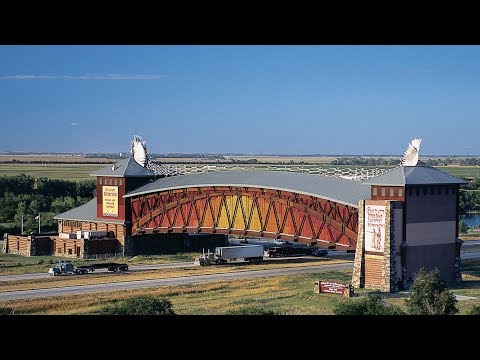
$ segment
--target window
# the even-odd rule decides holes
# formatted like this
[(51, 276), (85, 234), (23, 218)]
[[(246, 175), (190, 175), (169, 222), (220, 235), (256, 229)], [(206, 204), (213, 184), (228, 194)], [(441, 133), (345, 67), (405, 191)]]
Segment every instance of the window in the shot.
[(373, 187), (373, 196), (377, 196), (377, 188), (375, 187)]
[(419, 196), (419, 189), (417, 186), (416, 191), (416, 196)]
[(403, 196), (403, 189), (399, 188), (398, 191), (398, 196), (401, 197)]
[(111, 177), (109, 180), (109, 185), (113, 185), (113, 180)]
[(394, 196), (394, 188), (390, 188), (389, 196), (392, 197)]
[(118, 179), (115, 178), (114, 183), (115, 186), (119, 185), (118, 184)]
[(412, 196), (412, 190), (410, 187), (409, 189), (408, 192), (409, 190), (408, 195), (411, 196)]
[(70, 249), (72, 248), (68, 249), (68, 254), (71, 255), (72, 255), (72, 249)]
[(427, 195), (427, 187), (424, 187), (423, 190), (423, 195)]
[(385, 196), (385, 192), (386, 194), (385, 189), (385, 188), (381, 188), (381, 196)]
[(445, 194), (448, 195), (449, 193), (449, 187), (446, 187), (445, 190)]
[(442, 193), (441, 188), (441, 187), (436, 188), (438, 189), (438, 195), (440, 195)]
[(99, 184), (102, 185), (102, 178), (99, 178)]
[(431, 187), (430, 190), (431, 190), (430, 193), (432, 195), (434, 195), (434, 187)]
[(121, 187), (123, 182), (121, 178), (119, 181), (119, 184)]

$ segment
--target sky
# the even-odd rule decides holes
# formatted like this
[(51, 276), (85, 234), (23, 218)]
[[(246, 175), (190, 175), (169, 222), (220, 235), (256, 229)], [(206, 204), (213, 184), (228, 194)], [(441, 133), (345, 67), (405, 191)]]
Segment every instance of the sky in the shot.
[(145, 138), (149, 153), (346, 154), (402, 154), (410, 140), (417, 136), (423, 139), (420, 154), (445, 154), (480, 155), (480, 46), (323, 46), (203, 45), (189, 46), (63, 46), (0, 46), (0, 151), (63, 152), (127, 152), (134, 133)]

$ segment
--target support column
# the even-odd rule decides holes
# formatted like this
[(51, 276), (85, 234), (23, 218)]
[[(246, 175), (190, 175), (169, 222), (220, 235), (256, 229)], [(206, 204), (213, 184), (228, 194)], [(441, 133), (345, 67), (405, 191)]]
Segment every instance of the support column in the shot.
[(6, 233), (5, 232), (3, 239), (4, 239), (2, 249), (2, 253), (8, 253), (8, 235), (10, 234)]
[(125, 235), (124, 238), (123, 252), (123, 256), (131, 256), (135, 254), (134, 242), (132, 236), (128, 235)]
[(353, 287), (377, 289), (383, 292), (394, 292), (398, 291), (397, 256), (400, 257), (400, 248), (396, 244), (397, 238), (401, 241), (403, 231), (402, 216), (402, 202), (396, 201), (370, 200), (361, 200), (359, 203), (359, 217), (358, 236), (352, 278)]
[(461, 245), (462, 245), (464, 241), (457, 238), (455, 244), (455, 266), (454, 264), (455, 272), (455, 281), (457, 285), (461, 284), (462, 280), (461, 265), (461, 259), (460, 255)]
[(364, 243), (365, 245), (364, 230), (364, 208), (365, 200), (360, 200), (358, 210), (358, 234), (352, 277), (352, 285), (356, 288), (365, 288), (365, 250)]

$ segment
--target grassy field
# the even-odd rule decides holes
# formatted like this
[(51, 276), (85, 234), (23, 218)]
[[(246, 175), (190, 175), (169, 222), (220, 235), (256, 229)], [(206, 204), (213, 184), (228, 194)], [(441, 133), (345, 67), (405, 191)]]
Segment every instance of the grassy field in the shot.
[(480, 177), (480, 166), (439, 166), (435, 168), (437, 168), (450, 174), (459, 177), (467, 177), (469, 178)]
[[(322, 280), (328, 280), (349, 283), (351, 279), (351, 271), (283, 276), (176, 286), (156, 287), (145, 289), (140, 289), (35, 299), (16, 300), (0, 302), (0, 307), (10, 307), (23, 314), (91, 314), (97, 312), (103, 305), (139, 295), (153, 295), (167, 298), (172, 301), (174, 311), (181, 315), (225, 315), (243, 308), (257, 308), (274, 311), (281, 314), (290, 315), (332, 315), (334, 306), (339, 302), (348, 300), (337, 295), (329, 294), (315, 294), (313, 290), (315, 281)], [(459, 301), (457, 305), (461, 314), (466, 314), (476, 305), (480, 305), (480, 277), (475, 275), (465, 275), (463, 284), (459, 287), (452, 290), (455, 294), (474, 296), (478, 299)], [(385, 294), (387, 302), (400, 306), (405, 309), (404, 300), (408, 297), (407, 293)], [(364, 290), (356, 290), (356, 294), (363, 295), (370, 291)]]
[[(93, 179), (88, 175), (92, 172), (107, 165), (103, 164), (0, 164), (0, 176), (10, 176), (22, 173), (36, 177), (42, 177), (73, 180), (82, 180)], [(273, 166), (281, 166), (296, 167), (304, 169), (317, 168), (331, 168), (333, 166), (328, 164), (334, 158), (320, 157), (252, 157), (262, 162), (275, 162), (277, 165), (257, 164), (238, 164), (242, 167), (254, 166), (256, 170), (267, 170)], [(480, 166), (449, 166), (445, 167), (436, 167), (439, 169), (455, 176), (472, 178), (476, 177), (480, 177)], [(170, 158), (157, 160), (164, 162), (191, 164), (196, 163), (195, 159), (181, 159)], [(375, 168), (394, 168), (391, 166), (335, 166), (339, 168), (362, 168), (366, 169)], [(308, 163), (304, 165), (288, 165), (289, 160), (297, 161), (304, 161)], [(117, 160), (111, 159), (109, 163), (113, 163)], [(244, 156), (244, 161), (248, 158)]]
[(91, 180), (95, 178), (88, 174), (105, 166), (104, 164), (0, 164), (0, 176), (10, 176), (17, 175), (21, 173), (32, 176), (36, 178), (41, 177), (45, 177), (54, 179), (77, 180)]

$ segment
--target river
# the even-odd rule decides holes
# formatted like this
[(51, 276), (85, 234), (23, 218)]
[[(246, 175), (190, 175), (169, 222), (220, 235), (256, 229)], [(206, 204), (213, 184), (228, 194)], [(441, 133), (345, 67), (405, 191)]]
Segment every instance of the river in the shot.
[(480, 224), (480, 214), (469, 214), (467, 215), (460, 215), (459, 217), (459, 221), (463, 221), (467, 226), (479, 226)]

